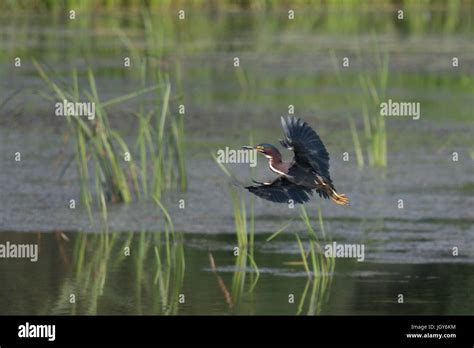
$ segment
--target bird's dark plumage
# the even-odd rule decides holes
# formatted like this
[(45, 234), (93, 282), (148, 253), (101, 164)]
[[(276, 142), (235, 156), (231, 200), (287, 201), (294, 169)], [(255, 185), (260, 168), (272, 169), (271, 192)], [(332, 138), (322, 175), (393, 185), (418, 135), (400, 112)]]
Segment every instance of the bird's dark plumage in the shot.
[(286, 121), (282, 116), (281, 121), (282, 127), (285, 135), (285, 139), (280, 141), (282, 145), (289, 149), (293, 150), (295, 154), (294, 161), (303, 166), (309, 166), (317, 173), (330, 180), (329, 167), (329, 155), (322, 141), (316, 132), (305, 122), (294, 117), (287, 117)]
[(280, 203), (288, 203), (291, 199), (295, 203), (303, 203), (309, 201), (312, 194), (311, 189), (307, 189), (298, 185), (294, 184), (284, 177), (279, 177), (270, 183), (253, 186), (246, 187), (249, 191), (262, 198), (273, 202)]
[(292, 201), (296, 203), (305, 203), (311, 198), (314, 189), (321, 197), (331, 199), (337, 204), (346, 205), (349, 201), (345, 195), (337, 193), (330, 177), (329, 168), (329, 155), (322, 141), (318, 135), (306, 122), (294, 117), (280, 118), (285, 138), (279, 142), (286, 148), (294, 151), (294, 157), (291, 163), (282, 162), (282, 157), (277, 148), (270, 144), (259, 144), (254, 148), (269, 159), (269, 168), (280, 176), (270, 183), (260, 184), (246, 187), (249, 191), (262, 198), (277, 203), (288, 203)]

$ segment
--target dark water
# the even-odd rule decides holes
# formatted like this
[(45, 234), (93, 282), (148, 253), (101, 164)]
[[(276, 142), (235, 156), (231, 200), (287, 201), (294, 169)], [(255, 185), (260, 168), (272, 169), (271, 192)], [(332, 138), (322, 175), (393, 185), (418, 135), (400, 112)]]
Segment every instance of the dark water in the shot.
[[(307, 295), (305, 302), (300, 304), (305, 288), (310, 283), (302, 266), (287, 263), (300, 260), (298, 254), (287, 250), (277, 250), (260, 236), (257, 240), (255, 258), (259, 263), (260, 277), (254, 290), (249, 294), (247, 285), (231, 307), (228, 303), (218, 281), (220, 276), (228, 291), (232, 289), (234, 272), (241, 272), (235, 265), (235, 258), (232, 253), (235, 239), (231, 236), (188, 235), (185, 239), (186, 270), (184, 280), (176, 293), (184, 295), (184, 303), (179, 304), (173, 313), (192, 314), (350, 314), (471, 314), (474, 303), (472, 274), (474, 265), (461, 263), (397, 264), (337, 259), (335, 273), (330, 275), (332, 282), (327, 290), (327, 295), (310, 305), (311, 296)], [(87, 273), (89, 262), (92, 268), (85, 279), (80, 272), (76, 272), (77, 260), (70, 257), (77, 238), (73, 234), (68, 242), (58, 239), (52, 234), (28, 234), (4, 233), (7, 240), (25, 243), (40, 243), (40, 256), (37, 262), (7, 259), (0, 264), (1, 283), (0, 294), (0, 308), (4, 314), (166, 314), (157, 295), (158, 285), (154, 283), (155, 270), (152, 253), (148, 254), (142, 265), (138, 260), (137, 249), (132, 247), (130, 256), (117, 263), (119, 250), (115, 250), (105, 263), (92, 261), (92, 255), (98, 252), (100, 243), (91, 242), (83, 272)], [(209, 251), (216, 262), (217, 274), (210, 268)], [(129, 235), (125, 233), (118, 236), (118, 241), (123, 242)], [(75, 304), (69, 303), (70, 294), (75, 294)], [(404, 295), (403, 303), (398, 303), (399, 293)], [(294, 295), (295, 303), (289, 303), (289, 295)], [(249, 270), (247, 278), (256, 275)]]
[[(240, 12), (215, 17), (203, 12), (190, 17), (186, 25), (175, 20), (159, 22), (165, 42), (151, 49), (138, 14), (106, 14), (86, 16), (73, 23), (37, 16), (17, 18), (2, 17), (0, 63), (0, 242), (39, 243), (39, 261), (0, 259), (0, 314), (458, 314), (474, 314), (474, 147), (473, 80), (474, 54), (469, 13), (457, 16), (453, 25), (443, 25), (444, 12), (419, 13), (420, 23), (413, 21), (400, 27), (389, 12), (380, 12), (377, 21), (371, 13), (342, 14), (334, 13), (314, 23), (311, 15), (320, 11), (312, 8), (290, 25), (280, 15)], [(172, 217), (176, 231), (183, 234), (183, 250), (172, 250), (171, 255), (185, 258), (185, 271), (158, 267), (154, 247), (164, 244), (152, 232), (163, 230), (163, 220), (153, 201), (109, 206), (109, 236), (102, 235), (90, 223), (84, 208), (68, 209), (69, 198), (79, 199), (78, 178), (73, 166), (59, 179), (64, 162), (73, 152), (73, 145), (64, 141), (65, 120), (54, 117), (51, 102), (43, 98), (44, 86), (32, 64), (33, 57), (56, 73), (66, 83), (74, 66), (83, 74), (89, 66), (95, 71), (101, 97), (105, 100), (133, 91), (139, 86), (137, 56), (160, 55), (160, 66), (171, 73), (178, 61), (182, 71), (186, 110), (186, 154), (189, 184), (187, 193), (167, 192), (162, 199)], [(334, 272), (309, 279), (300, 262), (301, 258), (294, 234), (306, 236), (299, 210), (255, 200), (255, 258), (260, 274), (252, 292), (248, 290), (257, 276), (253, 268), (238, 269), (233, 251), (236, 241), (234, 219), (228, 189), (228, 181), (209, 155), (226, 146), (237, 147), (248, 143), (250, 133), (256, 142), (276, 142), (281, 136), (279, 117), (287, 114), (289, 104), (295, 105), (296, 115), (302, 117), (320, 133), (331, 155), (331, 174), (338, 188), (351, 198), (351, 206), (344, 208), (314, 199), (306, 208), (313, 219), (321, 207), (329, 237), (338, 243), (365, 244), (365, 260), (337, 259)], [(388, 166), (383, 170), (357, 166), (348, 120), (351, 115), (362, 133), (361, 105), (363, 101), (357, 73), (373, 74), (375, 60), (372, 38), (375, 29), (379, 46), (390, 55), (387, 98), (421, 102), (421, 120), (389, 118), (387, 122)], [(111, 109), (111, 121), (131, 143), (137, 127), (131, 114), (136, 108), (136, 100)], [(350, 57), (352, 68), (344, 73), (343, 84), (339, 83), (333, 65), (332, 57)], [(240, 181), (250, 184), (251, 172), (245, 164), (228, 166)], [(238, 55), (248, 80), (240, 83), (232, 63)], [(272, 177), (259, 157), (256, 177), (262, 180)], [(290, 220), (290, 228), (269, 243), (264, 240)], [(132, 68), (124, 71), (122, 64), (123, 56), (132, 56)], [(11, 63), (16, 56), (22, 56), (22, 69), (13, 69)], [(22, 162), (12, 161), (16, 151), (22, 152)], [(452, 56), (462, 63), (454, 70), (451, 65)], [(179, 199), (186, 199), (186, 209), (178, 209)], [(130, 246), (131, 256), (123, 256), (123, 247)], [(246, 278), (240, 291), (238, 280), (244, 273)], [(215, 260), (216, 270), (211, 267), (209, 252)], [(459, 153), (459, 161), (452, 161), (453, 152)], [(343, 153), (348, 152), (351, 160), (343, 161)], [(398, 208), (398, 199), (404, 200), (404, 208)], [(226, 290), (231, 294), (232, 302), (226, 301)], [(404, 303), (398, 303), (398, 294), (403, 294)], [(157, 281), (169, 277), (167, 285)], [(288, 303), (289, 295), (294, 295), (294, 303)], [(75, 295), (76, 303), (70, 303), (71, 294)], [(153, 104), (153, 95), (145, 97)], [(460, 252), (453, 257), (453, 247)]]

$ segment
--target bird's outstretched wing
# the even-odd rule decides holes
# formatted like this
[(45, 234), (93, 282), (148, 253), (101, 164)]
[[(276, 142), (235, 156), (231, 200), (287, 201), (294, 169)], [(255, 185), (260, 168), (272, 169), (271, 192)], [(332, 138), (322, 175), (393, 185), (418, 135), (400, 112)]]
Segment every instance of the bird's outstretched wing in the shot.
[(312, 193), (311, 189), (307, 189), (301, 186), (292, 183), (284, 177), (279, 177), (272, 182), (267, 184), (262, 184), (254, 186), (250, 186), (244, 187), (248, 190), (254, 194), (262, 198), (273, 202), (280, 203), (287, 203), (291, 200), (295, 203), (303, 203), (309, 201), (310, 197)]
[(281, 122), (285, 137), (286, 138), (280, 142), (283, 146), (294, 151), (294, 161), (301, 165), (305, 165), (311, 167), (316, 173), (321, 175), (330, 181), (329, 166), (329, 155), (322, 141), (316, 132), (305, 122), (298, 118), (292, 117), (283, 118), (282, 116)]

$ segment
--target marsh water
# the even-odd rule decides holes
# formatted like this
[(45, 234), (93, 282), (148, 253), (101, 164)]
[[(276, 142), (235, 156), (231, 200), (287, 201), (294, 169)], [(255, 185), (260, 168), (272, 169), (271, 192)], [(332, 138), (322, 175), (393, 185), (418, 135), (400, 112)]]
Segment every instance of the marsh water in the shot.
[[(195, 12), (181, 22), (170, 13), (157, 20), (162, 31), (161, 52), (149, 52), (139, 13), (95, 13), (70, 21), (41, 16), (1, 17), (0, 140), (0, 243), (36, 243), (40, 249), (37, 263), (22, 259), (0, 259), (0, 314), (451, 314), (474, 314), (474, 102), (473, 93), (474, 51), (470, 12), (461, 14), (450, 22), (442, 12), (419, 10), (420, 22), (398, 25), (391, 10), (321, 14), (317, 8), (309, 8), (290, 23), (285, 13), (237, 11), (227, 13)], [(175, 231), (182, 236), (178, 258), (184, 255), (184, 269), (170, 271), (167, 286), (162, 287), (153, 249), (162, 242), (163, 218), (153, 201), (109, 205), (107, 237), (91, 223), (84, 208), (69, 209), (69, 199), (79, 200), (80, 190), (74, 164), (61, 176), (60, 172), (75, 149), (67, 137), (66, 120), (54, 115), (54, 104), (44, 98), (45, 88), (33, 65), (33, 58), (55, 71), (66, 84), (72, 68), (77, 67), (83, 84), (88, 66), (95, 72), (100, 96), (107, 100), (139, 88), (139, 60), (144, 56), (159, 56), (159, 65), (173, 71), (179, 62), (185, 106), (185, 144), (189, 188), (186, 192), (168, 191), (162, 199), (172, 217)], [(254, 260), (258, 266), (258, 276), (252, 267), (239, 268), (233, 251), (236, 244), (234, 215), (229, 194), (229, 181), (210, 155), (225, 147), (238, 148), (252, 141), (276, 144), (281, 137), (280, 116), (288, 115), (288, 104), (321, 135), (331, 156), (331, 174), (337, 188), (351, 198), (351, 206), (341, 207), (315, 198), (305, 208), (318, 229), (318, 208), (322, 209), (328, 242), (365, 245), (365, 259), (338, 258), (332, 273), (309, 278), (303, 266), (295, 235), (305, 235), (300, 208), (254, 200), (255, 232)], [(359, 167), (348, 120), (351, 116), (362, 133), (362, 98), (357, 78), (360, 72), (371, 74), (375, 65), (373, 40), (390, 56), (387, 99), (421, 102), (421, 118), (396, 117), (386, 118), (388, 163), (387, 168)], [(110, 121), (131, 143), (136, 130), (135, 118), (136, 100), (110, 108)], [(265, 181), (273, 176), (262, 156), (254, 173), (247, 163), (228, 166), (240, 182), (250, 184), (252, 176)], [(341, 83), (333, 66), (349, 56), (351, 69), (343, 70)], [(321, 286), (317, 277), (331, 280), (316, 299), (314, 287)], [(240, 292), (236, 273), (245, 274), (248, 281)], [(238, 57), (245, 77), (235, 73), (234, 58)], [(289, 226), (273, 240), (266, 240), (287, 222)], [(123, 68), (123, 57), (131, 57), (131, 67)], [(21, 67), (14, 67), (13, 60), (22, 57)], [(459, 66), (452, 67), (453, 57), (459, 58)], [(154, 93), (143, 97), (153, 104)], [(21, 153), (21, 161), (14, 161), (16, 151)], [(169, 107), (177, 111), (177, 101)], [(337, 21), (343, 15), (350, 19)]]

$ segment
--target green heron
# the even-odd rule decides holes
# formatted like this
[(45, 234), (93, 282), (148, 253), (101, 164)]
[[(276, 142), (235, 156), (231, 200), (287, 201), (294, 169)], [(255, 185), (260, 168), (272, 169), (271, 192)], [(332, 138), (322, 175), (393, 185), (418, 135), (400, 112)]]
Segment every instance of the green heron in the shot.
[(337, 204), (342, 205), (350, 204), (346, 195), (337, 193), (329, 174), (329, 155), (322, 141), (318, 135), (306, 122), (292, 116), (286, 119), (282, 117), (281, 122), (285, 138), (279, 142), (286, 148), (294, 151), (294, 159), (290, 162), (283, 162), (281, 154), (277, 148), (270, 144), (260, 144), (254, 147), (243, 146), (247, 149), (254, 149), (269, 159), (269, 168), (279, 176), (270, 183), (262, 183), (252, 180), (258, 185), (244, 187), (249, 191), (261, 198), (278, 203), (287, 203), (291, 200), (295, 203), (304, 203), (310, 200), (314, 190), (323, 198), (330, 199)]

